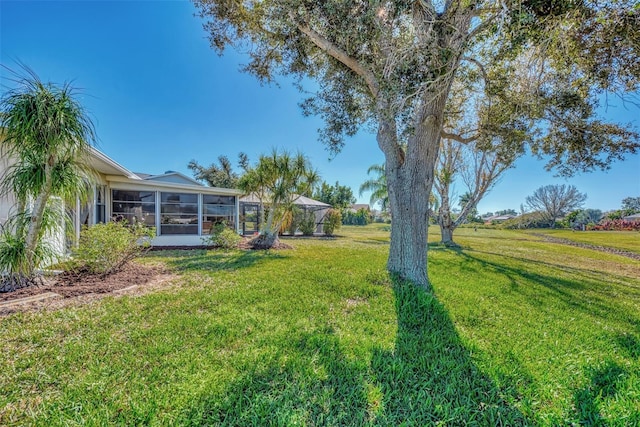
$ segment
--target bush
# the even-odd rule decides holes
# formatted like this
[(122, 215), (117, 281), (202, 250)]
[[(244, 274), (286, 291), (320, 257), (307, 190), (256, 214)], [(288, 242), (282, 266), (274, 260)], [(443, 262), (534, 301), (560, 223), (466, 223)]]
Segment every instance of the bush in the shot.
[(84, 271), (94, 274), (107, 275), (117, 271), (129, 261), (150, 248), (150, 239), (155, 236), (155, 229), (146, 227), (141, 224), (130, 224), (126, 222), (108, 222), (85, 228), (81, 231), (79, 245), (73, 251), (73, 259), (70, 264), (71, 270)]
[(604, 220), (597, 224), (590, 224), (587, 226), (587, 230), (598, 231), (640, 231), (640, 221), (631, 221), (619, 219), (614, 220)]
[(299, 225), (300, 230), (304, 236), (312, 236), (316, 229), (316, 218), (314, 212), (305, 212), (302, 216)]
[(342, 225), (366, 225), (370, 224), (373, 220), (371, 212), (368, 210), (363, 208), (355, 212), (347, 210), (342, 218)]
[(325, 221), (324, 223), (323, 230), (326, 235), (333, 235), (334, 231), (338, 230), (342, 223), (342, 215), (340, 211), (335, 209), (330, 209), (327, 213), (325, 217)]
[(281, 226), (280, 235), (284, 234), (285, 232), (293, 236), (298, 229), (303, 216), (303, 212), (298, 207), (294, 206), (284, 214), (283, 222)]
[[(497, 223), (494, 225), (499, 225), (501, 228), (510, 229), (517, 229), (540, 228), (550, 228), (549, 220), (544, 217), (540, 212), (534, 212), (530, 213), (527, 213), (511, 219), (505, 221), (501, 223)], [(494, 223), (492, 221), (492, 226)]]
[[(16, 215), (8, 220), (4, 225), (0, 225), (0, 292), (9, 292), (24, 287), (41, 283), (40, 277), (40, 273), (36, 272), (32, 274), (27, 260), (26, 233), (27, 232), (25, 220), (29, 220), (30, 216), (20, 215)], [(49, 243), (44, 239), (40, 239), (33, 255), (33, 260), (36, 267), (46, 267), (57, 260), (57, 255)]]
[(210, 236), (203, 238), (204, 244), (227, 249), (232, 249), (237, 248), (239, 244), (242, 240), (242, 237), (233, 230), (227, 226), (223, 223), (217, 223), (213, 228)]

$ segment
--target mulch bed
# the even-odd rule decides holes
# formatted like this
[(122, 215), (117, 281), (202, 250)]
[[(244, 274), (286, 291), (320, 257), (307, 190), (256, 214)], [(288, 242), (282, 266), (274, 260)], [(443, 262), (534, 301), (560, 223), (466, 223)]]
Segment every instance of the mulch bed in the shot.
[[(34, 285), (8, 292), (0, 292), (0, 302), (7, 302), (49, 293), (60, 295), (54, 301), (29, 303), (0, 307), (0, 315), (44, 307), (56, 308), (67, 305), (65, 302), (80, 301), (85, 303), (126, 288), (138, 287), (135, 293), (144, 292), (145, 287), (151, 288), (174, 277), (166, 267), (159, 265), (144, 265), (129, 261), (121, 270), (107, 276), (102, 276), (85, 273), (76, 273), (64, 272), (57, 275), (45, 277), (40, 285)], [(293, 249), (292, 245), (279, 241), (271, 250), (282, 250)], [(253, 250), (246, 237), (240, 244), (239, 248), (245, 250)], [(159, 249), (196, 249), (192, 247), (176, 247), (169, 248), (165, 247)]]
[(56, 276), (46, 278), (43, 284), (23, 288), (10, 292), (0, 293), (0, 301), (8, 301), (49, 292), (53, 292), (64, 298), (70, 298), (88, 294), (104, 294), (136, 285), (141, 286), (155, 280), (160, 276), (170, 274), (165, 267), (154, 265), (142, 265), (131, 261), (120, 270), (108, 276), (104, 277), (88, 274), (63, 273)]

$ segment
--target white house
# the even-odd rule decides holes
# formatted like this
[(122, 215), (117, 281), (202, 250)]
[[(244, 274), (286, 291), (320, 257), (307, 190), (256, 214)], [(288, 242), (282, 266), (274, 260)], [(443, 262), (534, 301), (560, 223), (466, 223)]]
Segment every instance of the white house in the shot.
[[(94, 188), (94, 192), (91, 202), (83, 205), (78, 201), (75, 206), (66, 207), (73, 220), (76, 236), (82, 227), (112, 220), (127, 220), (133, 222), (141, 222), (150, 227), (155, 227), (156, 235), (152, 242), (153, 246), (195, 246), (203, 244), (202, 237), (209, 235), (214, 224), (224, 222), (240, 233), (239, 210), (239, 198), (242, 194), (241, 190), (207, 187), (178, 172), (170, 171), (157, 175), (153, 175), (131, 172), (101, 152), (92, 148), (89, 164), (97, 173), (98, 181)], [(0, 198), (0, 223), (4, 222), (9, 216), (15, 204), (13, 197), (10, 195)], [(0, 180), (10, 163), (6, 158), (0, 161)]]
[(623, 220), (632, 221), (640, 221), (640, 213), (636, 213), (636, 214), (629, 215), (622, 218)]

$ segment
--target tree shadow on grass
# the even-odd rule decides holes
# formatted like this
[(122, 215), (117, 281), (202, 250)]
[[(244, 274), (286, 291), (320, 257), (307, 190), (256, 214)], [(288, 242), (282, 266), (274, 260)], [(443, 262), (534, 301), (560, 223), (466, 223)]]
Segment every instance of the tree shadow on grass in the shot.
[[(596, 368), (588, 368), (587, 374), (590, 381), (584, 388), (577, 390), (574, 394), (574, 399), (575, 417), (580, 425), (599, 426), (605, 426), (610, 424), (603, 416), (600, 409), (600, 404), (606, 399), (614, 398), (624, 388), (624, 383), (630, 374), (624, 368), (612, 361), (608, 361), (602, 365)], [(636, 420), (628, 420), (630, 425), (637, 425), (640, 420), (640, 414), (637, 414)]]
[[(473, 255), (473, 251), (455, 250), (456, 254), (460, 257), (454, 261), (457, 269), (474, 273), (480, 274), (484, 271), (494, 271), (499, 273), (509, 280), (509, 291), (521, 293), (527, 296), (526, 303), (538, 307), (543, 307), (547, 302), (547, 297), (535, 292), (535, 286), (543, 287), (553, 293), (556, 298), (568, 307), (579, 310), (585, 314), (592, 315), (607, 319), (612, 317), (612, 312), (617, 312), (618, 319), (627, 321), (631, 325), (637, 325), (640, 321), (637, 317), (630, 313), (620, 309), (616, 300), (599, 281), (587, 274), (573, 271), (580, 278), (572, 279), (565, 279), (552, 274), (547, 275), (539, 273), (535, 267), (522, 268), (509, 266), (505, 263), (492, 262)], [(504, 258), (511, 258), (518, 262), (531, 263), (545, 267), (568, 270), (557, 265), (536, 261), (499, 255)], [(640, 291), (631, 288), (626, 290), (632, 298), (640, 297)], [(531, 287), (522, 287), (526, 283), (533, 283)], [(585, 293), (588, 289), (590, 294)]]
[(170, 266), (180, 271), (188, 272), (193, 271), (226, 271), (246, 268), (269, 260), (286, 258), (286, 256), (272, 251), (225, 251), (212, 250), (208, 251), (199, 251), (187, 252), (186, 256), (175, 257), (175, 253), (169, 263)]
[[(619, 347), (625, 351), (630, 358), (635, 359), (640, 359), (640, 339), (639, 339), (628, 331), (624, 333), (618, 333), (616, 336), (616, 340)], [(640, 326), (638, 330), (640, 334)]]
[(203, 392), (185, 412), (181, 424), (197, 426), (212, 425), (246, 426), (279, 425), (366, 426), (414, 425), (418, 426), (439, 425), (519, 426), (531, 424), (508, 400), (515, 401), (515, 390), (499, 388), (475, 366), (470, 354), (461, 342), (445, 309), (432, 295), (406, 282), (394, 280), (398, 329), (394, 350), (376, 348), (370, 354), (370, 358), (353, 356), (345, 351), (338, 334), (330, 327), (319, 328), (312, 332), (291, 333), (274, 343), (279, 349), (274, 353), (242, 366), (242, 374), (222, 390)]
[(507, 402), (517, 400), (515, 388), (501, 389), (475, 366), (469, 351), (462, 343), (446, 310), (433, 295), (401, 280), (394, 280), (398, 326), (395, 349), (391, 352), (379, 350), (374, 353), (371, 367), (383, 396), (381, 408), (376, 417), (376, 425), (443, 425), (518, 426), (531, 424), (520, 411)]
[(290, 339), (288, 348), (281, 348), (275, 355), (267, 356), (270, 360), (265, 364), (261, 359), (244, 367), (244, 372), (221, 393), (203, 394), (195, 404), (185, 412), (181, 424), (196, 426), (222, 425), (227, 426), (272, 426), (312, 425), (358, 426), (366, 425), (366, 395), (363, 385), (363, 378), (366, 373), (366, 365), (345, 356), (334, 333), (330, 328), (312, 333), (302, 333)]

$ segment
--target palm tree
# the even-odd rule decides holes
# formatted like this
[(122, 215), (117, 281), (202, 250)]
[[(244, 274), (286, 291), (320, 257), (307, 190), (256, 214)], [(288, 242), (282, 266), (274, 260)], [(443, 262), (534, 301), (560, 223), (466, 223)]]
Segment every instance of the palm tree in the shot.
[[(226, 156), (222, 155), (218, 157), (218, 163), (213, 163), (207, 167), (201, 165), (195, 160), (191, 160), (188, 165), (188, 168), (191, 169), (196, 180), (206, 182), (210, 187), (231, 188), (237, 188), (240, 176), (234, 170), (230, 160)], [(239, 162), (241, 169), (247, 160), (247, 155), (241, 152), (239, 155)]]
[[(90, 151), (90, 146), (95, 140), (94, 126), (86, 111), (75, 98), (75, 90), (68, 82), (61, 86), (42, 82), (36, 74), (24, 66), (25, 76), (14, 73), (16, 87), (6, 92), (0, 100), (0, 125), (4, 131), (4, 140), (1, 147), (2, 155), (12, 159), (14, 163), (2, 178), (2, 193), (13, 192), (18, 202), (16, 215), (27, 219), (22, 221), (15, 221), (12, 230), (18, 241), (23, 240), (23, 252), (24, 260), (18, 273), (28, 279), (34, 277), (38, 259), (39, 248), (43, 235), (61, 222), (48, 219), (53, 211), (48, 211), (48, 203), (53, 195), (68, 201), (88, 192), (93, 173), (82, 160)], [(25, 209), (29, 203), (31, 209)]]
[(369, 167), (367, 171), (368, 176), (375, 172), (376, 176), (362, 183), (359, 189), (359, 194), (361, 197), (364, 192), (371, 191), (372, 193), (370, 197), (370, 204), (373, 205), (380, 202), (382, 212), (388, 210), (389, 198), (384, 164), (374, 164)]
[[(308, 159), (300, 153), (292, 155), (287, 152), (279, 153), (274, 149), (269, 155), (261, 155), (255, 168), (245, 167), (245, 174), (240, 178), (239, 187), (247, 193), (251, 193), (260, 199), (261, 207), (268, 204), (268, 211), (266, 220), (261, 221), (260, 235), (252, 241), (253, 248), (266, 249), (273, 247), (278, 241), (278, 233), (294, 206), (294, 202), (301, 196), (310, 195), (319, 180), (319, 175), (312, 167)], [(264, 208), (260, 216), (264, 219)]]

